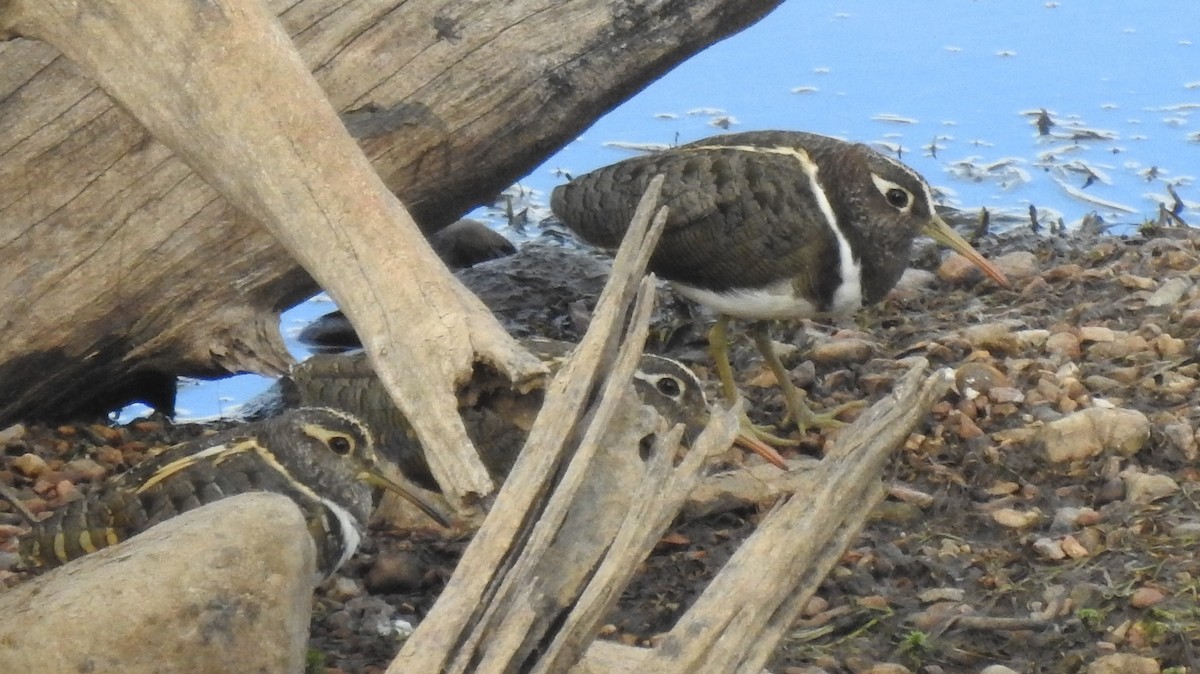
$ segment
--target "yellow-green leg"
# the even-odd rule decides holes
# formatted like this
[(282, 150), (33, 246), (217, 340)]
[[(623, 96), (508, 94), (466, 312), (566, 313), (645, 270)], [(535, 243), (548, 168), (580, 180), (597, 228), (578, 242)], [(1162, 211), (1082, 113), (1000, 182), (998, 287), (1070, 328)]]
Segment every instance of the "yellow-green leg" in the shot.
[[(725, 398), (730, 401), (736, 400), (740, 395), (734, 379), (728, 351), (728, 326), (730, 319), (727, 315), (720, 315), (708, 334), (710, 356), (714, 362), (722, 387)], [(771, 433), (770, 428), (752, 424), (743, 407), (741, 422), (742, 428), (748, 435), (771, 445), (780, 446), (794, 446), (800, 443), (795, 440), (780, 437)]]
[(757, 348), (777, 380), (782, 391), (788, 411), (788, 417), (795, 422), (802, 434), (811, 428), (825, 429), (843, 427), (844, 423), (835, 418), (844, 411), (862, 406), (865, 402), (857, 401), (838, 406), (829, 412), (822, 414), (815, 413), (809, 407), (776, 353), (769, 335), (767, 322), (759, 321), (752, 324), (750, 330)]

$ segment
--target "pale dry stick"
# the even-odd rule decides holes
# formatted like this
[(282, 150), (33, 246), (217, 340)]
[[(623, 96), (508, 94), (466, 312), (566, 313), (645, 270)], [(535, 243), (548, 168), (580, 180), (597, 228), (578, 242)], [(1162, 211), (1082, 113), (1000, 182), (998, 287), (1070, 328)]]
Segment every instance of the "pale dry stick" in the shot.
[(594, 640), (600, 626), (640, 565), (678, 514), (687, 497), (703, 477), (703, 470), (713, 457), (727, 451), (740, 427), (740, 414), (733, 409), (715, 410), (709, 423), (677, 467), (673, 463), (681, 429), (657, 443), (640, 484), (631, 496), (624, 522), (594, 575), (531, 674), (549, 674), (565, 671), (576, 662)]
[(600, 495), (621, 493), (621, 478), (644, 471), (637, 459), (638, 441), (654, 428), (655, 418), (636, 419), (637, 411), (648, 411), (638, 400), (629, 383), (638, 364), (648, 329), (655, 289), (652, 276), (643, 278), (623, 345), (605, 377), (595, 410), (586, 421), (586, 430), (518, 557), (474, 632), (471, 648), (464, 649), (448, 671), (488, 674), (529, 671), (531, 654), (555, 622), (554, 615), (567, 608), (580, 593), (590, 571), (599, 563), (630, 504), (627, 499), (604, 498)]
[(343, 308), (355, 326), (384, 385), (412, 423), (429, 459), (431, 470), (451, 502), (459, 507), (494, 490), (493, 482), (475, 452), (457, 411), (456, 387), (470, 377), (476, 360), (483, 360), (518, 383), (545, 372), (544, 366), (515, 342), (476, 297), (466, 290), (438, 260), (404, 207), (380, 179), (341, 122), (285, 32), (259, 0), (154, 0), (8, 0), (0, 3), (0, 37), (19, 35), (48, 42), (69, 58), (233, 204), (262, 223)]
[(688, 611), (637, 670), (649, 674), (731, 673), (757, 674), (798, 612), (836, 560), (865, 516), (884, 495), (879, 476), (891, 452), (905, 440), (913, 427), (948, 389), (953, 375), (945, 369), (925, 379), (928, 363), (920, 358), (899, 383), (893, 394), (875, 404), (836, 441), (834, 449), (814, 471), (815, 490), (794, 496), (767, 516)]
[(666, 218), (651, 220), (662, 183), (661, 177), (652, 182), (641, 200), (625, 239), (614, 260), (613, 271), (598, 304), (589, 329), (571, 357), (547, 387), (543, 408), (531, 429), (524, 448), (496, 498), (490, 513), (468, 546), (445, 590), (388, 668), (388, 674), (411, 672), (443, 672), (457, 653), (465, 650), (471, 629), (494, 596), (542, 509), (534, 505), (545, 500), (565, 448), (583, 412), (584, 403), (593, 389), (598, 365), (620, 324)]

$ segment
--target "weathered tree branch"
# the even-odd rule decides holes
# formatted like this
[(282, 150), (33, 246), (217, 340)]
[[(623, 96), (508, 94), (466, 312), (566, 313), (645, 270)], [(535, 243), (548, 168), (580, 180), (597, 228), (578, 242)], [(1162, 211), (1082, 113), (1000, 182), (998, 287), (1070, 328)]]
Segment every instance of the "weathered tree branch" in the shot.
[[(170, 404), (174, 374), (212, 376), (237, 371), (280, 372), (289, 361), (277, 335), (278, 312), (316, 290), (316, 285), (271, 233), (229, 202), (52, 46), (32, 40), (0, 42), (0, 319), (0, 387), (10, 394), (0, 401), (0, 421), (104, 411), (126, 400), (149, 397), (157, 404)], [(517, 2), (418, 0), (267, 0), (266, 6), (292, 38), (297, 50), (388, 188), (398, 193), (422, 229), (435, 229), (490, 198), (625, 97), (691, 53), (757, 20), (779, 0), (611, 3), (600, 0), (521, 0)], [(95, 10), (55, 15), (37, 2), (0, 2), (0, 34), (37, 36), (37, 21), (64, 21), (55, 40), (74, 39), (85, 50)], [(266, 109), (281, 118), (304, 113), (316, 88), (275, 97), (290, 85), (266, 82), (265, 73), (250, 73), (262, 85), (214, 107), (246, 111)], [(172, 97), (191, 98), (202, 114), (211, 102), (179, 80), (167, 80), (155, 96), (166, 109)], [(242, 147), (246, 175), (273, 176), (283, 171), (262, 161), (256, 148)], [(396, 266), (425, 251), (376, 240)], [(127, 66), (171, 75), (163, 51)], [(187, 22), (158, 28), (188, 32), (198, 28)], [(277, 142), (333, 142), (322, 135)], [(273, 31), (271, 51), (282, 50), (282, 35)], [(304, 191), (282, 195), (282, 199), (309, 199)], [(208, 141), (219, 144), (233, 140), (221, 133)], [(225, 89), (219, 76), (207, 83)]]

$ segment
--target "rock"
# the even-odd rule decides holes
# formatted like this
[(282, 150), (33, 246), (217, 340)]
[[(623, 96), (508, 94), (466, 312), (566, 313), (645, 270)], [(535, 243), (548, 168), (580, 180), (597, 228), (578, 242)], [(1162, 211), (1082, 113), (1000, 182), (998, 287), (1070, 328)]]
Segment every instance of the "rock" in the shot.
[(973, 348), (986, 350), (994, 353), (1011, 354), (1018, 352), (1020, 348), (1020, 341), (1016, 332), (1023, 327), (1023, 322), (1015, 320), (1002, 320), (964, 328), (962, 335)]
[(12, 461), (11, 466), (15, 471), (26, 477), (34, 478), (39, 476), (46, 472), (49, 468), (47, 462), (41, 457), (32, 453), (27, 453), (18, 457)]
[(1126, 489), (1125, 500), (1134, 503), (1149, 503), (1171, 495), (1179, 491), (1180, 487), (1174, 479), (1166, 475), (1127, 471), (1121, 475), (1125, 479)]
[(1158, 674), (1161, 670), (1157, 662), (1152, 658), (1126, 653), (1117, 653), (1100, 657), (1088, 665), (1086, 674)]
[(10, 426), (0, 431), (0, 446), (7, 446), (19, 443), (26, 436), (26, 428), (24, 424), (18, 423)]
[(1186, 291), (1193, 285), (1189, 279), (1182, 277), (1173, 277), (1164, 282), (1146, 301), (1146, 305), (1152, 307), (1173, 306), (1179, 303)]
[(915, 268), (908, 268), (903, 273), (895, 288), (902, 291), (910, 291), (931, 288), (936, 280), (936, 275), (926, 270)]
[(980, 395), (986, 395), (995, 387), (1012, 387), (1012, 382), (1000, 370), (989, 364), (981, 362), (968, 362), (959, 367), (955, 373), (955, 388), (959, 394), (968, 399), (973, 399)]
[(875, 345), (866, 339), (852, 337), (852, 338), (824, 340), (814, 345), (806, 354), (807, 358), (817, 363), (828, 365), (855, 363), (863, 363), (870, 359), (874, 353)]
[(461, 219), (432, 234), (428, 238), (432, 248), (450, 269), (460, 269), (470, 267), (480, 263), (515, 254), (517, 249), (509, 240), (480, 221), (469, 219)]
[(1133, 456), (1145, 446), (1149, 439), (1151, 421), (1143, 414), (1135, 410), (1116, 408), (1089, 408), (1071, 414), (1045, 425), (1039, 434), (1039, 440), (1045, 449), (1048, 460), (1055, 463), (1073, 461), (1093, 457), (1105, 451), (1111, 451), (1121, 456)]
[(256, 493), (232, 497), (189, 511), (126, 541), (87, 556), (0, 593), (0, 672), (99, 672), (148, 673), (301, 672), (304, 668), (316, 567), (316, 550), (299, 509), (283, 495)]
[(990, 261), (1011, 280), (1025, 279), (1039, 274), (1038, 260), (1034, 253), (1026, 251), (1015, 251), (994, 258)]
[(1003, 665), (990, 665), (980, 670), (979, 674), (1020, 674), (1017, 671)]
[(1040, 513), (1033, 511), (1021, 511), (1010, 508), (1000, 508), (991, 513), (993, 520), (1003, 526), (1010, 528), (1022, 528), (1030, 525), (1038, 521), (1041, 517)]
[(872, 666), (864, 671), (863, 674), (912, 674), (912, 670), (902, 665), (894, 663), (880, 663)]
[(1131, 607), (1138, 608), (1146, 608), (1162, 602), (1166, 597), (1165, 593), (1158, 589), (1151, 587), (1140, 587), (1131, 594), (1129, 599)]

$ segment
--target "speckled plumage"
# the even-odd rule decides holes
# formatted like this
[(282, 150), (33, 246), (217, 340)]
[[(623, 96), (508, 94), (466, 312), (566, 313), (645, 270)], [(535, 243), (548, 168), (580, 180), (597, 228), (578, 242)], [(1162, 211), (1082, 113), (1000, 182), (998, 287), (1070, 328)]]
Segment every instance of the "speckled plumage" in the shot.
[(21, 554), (26, 566), (55, 566), (126, 539), (176, 515), (236, 494), (261, 491), (278, 493), (290, 497), (304, 513), (317, 546), (319, 569), (330, 574), (355, 551), (372, 508), (372, 487), (362, 478), (375, 467), (376, 458), (371, 431), (353, 416), (333, 409), (302, 408), (253, 424), (241, 426), (211, 436), (165, 448), (148, 456), (143, 462), (103, 484), (100, 490), (65, 506), (21, 538)]
[[(816, 168), (816, 183), (827, 199), (838, 228), (848, 242), (862, 268), (862, 301), (868, 303), (880, 300), (895, 283), (907, 265), (913, 240), (932, 215), (928, 187), (916, 172), (866, 146), (810, 133), (783, 131), (761, 131), (718, 136), (653, 154), (636, 157), (593, 171), (554, 189), (552, 209), (565, 224), (593, 244), (609, 248), (618, 246), (636, 206), (649, 181), (659, 172), (667, 175), (660, 203), (670, 208), (666, 229), (649, 266), (653, 272), (680, 285), (716, 292), (759, 288), (785, 281), (818, 312), (832, 310), (834, 292), (843, 281), (836, 235), (827, 219), (817, 192), (799, 157), (806, 156)], [(907, 210), (895, 208), (872, 178), (872, 173), (907, 190), (913, 198)], [(746, 318), (763, 318), (747, 311)]]

